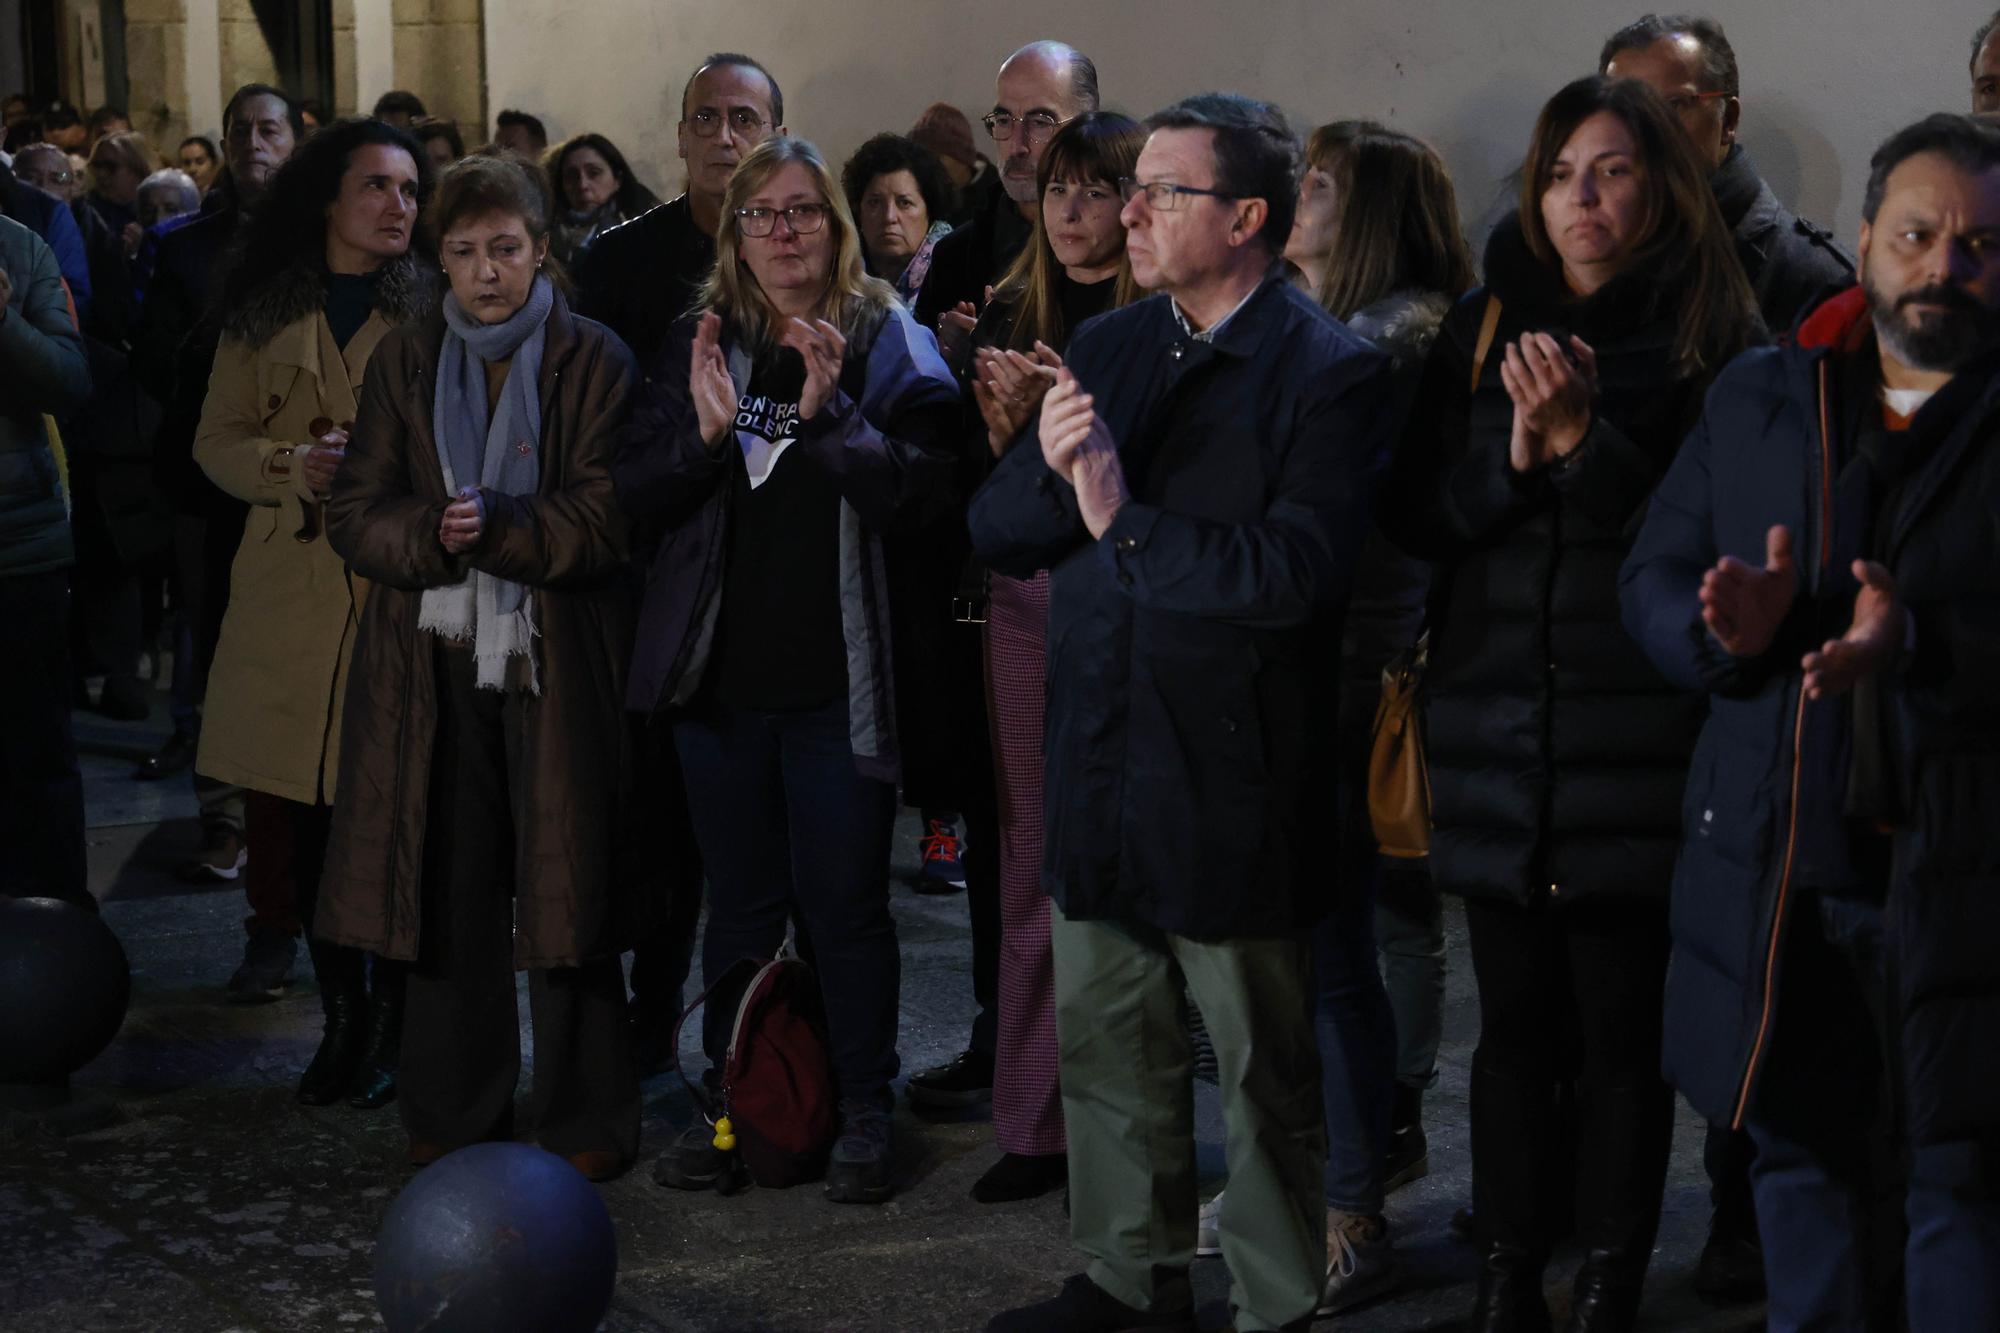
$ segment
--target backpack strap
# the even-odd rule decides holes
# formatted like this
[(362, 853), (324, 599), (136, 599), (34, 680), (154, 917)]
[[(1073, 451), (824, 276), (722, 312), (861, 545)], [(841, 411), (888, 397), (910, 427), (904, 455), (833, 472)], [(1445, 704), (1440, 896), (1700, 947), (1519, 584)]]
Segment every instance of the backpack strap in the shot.
[(1487, 358), (1496, 334), (1502, 305), (1497, 296), (1489, 293), (1475, 345), (1470, 374), (1470, 392), (1476, 394), (1480, 381), (1484, 363)]
[(686, 1024), (715, 992), (731, 982), (747, 967), (753, 971), (762, 965), (756, 959), (743, 959), (727, 969), (689, 1004), (674, 1024), (669, 1053), (670, 1067), (687, 1089), (698, 1110), (712, 1123), (720, 1112), (700, 1080), (687, 1078), (680, 1057), (681, 1037)]

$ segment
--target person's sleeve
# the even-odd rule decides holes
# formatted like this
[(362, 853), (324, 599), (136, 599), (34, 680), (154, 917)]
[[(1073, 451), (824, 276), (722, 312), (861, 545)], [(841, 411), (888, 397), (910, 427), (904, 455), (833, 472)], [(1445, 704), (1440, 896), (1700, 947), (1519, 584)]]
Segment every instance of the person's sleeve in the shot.
[[(337, 471), (325, 511), (328, 542), (358, 575), (383, 585), (412, 591), (461, 582), (467, 567), (465, 559), (446, 552), (437, 536), (446, 502), (413, 493), (408, 453), (420, 440), (406, 418), (406, 404), (389, 392), (388, 377), (372, 367), (365, 380), (345, 459)], [(393, 343), (386, 343), (373, 354), (378, 366), (399, 352)]]
[(957, 443), (963, 420), (960, 392), (936, 349), (935, 338), (897, 310), (869, 349), (863, 402), (857, 403), (839, 385), (813, 418), (799, 422), (797, 448), (828, 475), (864, 523), (879, 532), (916, 527), (948, 508), (958, 470)]
[(709, 449), (701, 437), (689, 386), (691, 343), (685, 327), (667, 337), (651, 372), (639, 387), (628, 420), (614, 433), (612, 476), (617, 501), (626, 515), (643, 528), (654, 532), (684, 522), (706, 502), (727, 476), (728, 453)]
[(618, 505), (611, 471), (617, 436), (631, 410), (635, 378), (630, 352), (608, 332), (593, 364), (586, 370), (588, 389), (575, 436), (566, 444), (565, 485), (554, 493), (517, 496), (482, 490), (486, 511), (481, 541), (467, 554), (474, 567), (501, 578), (532, 586), (555, 586), (598, 578), (622, 565), (626, 557), (626, 521)]
[(17, 296), (0, 320), (0, 401), (11, 414), (66, 413), (83, 405), (90, 396), (92, 384), (87, 355), (55, 255), (46, 243), (23, 227), (20, 231), (28, 261), (23, 272), (8, 272)]
[(1150, 609), (1257, 627), (1282, 628), (1298, 625), (1347, 597), (1362, 537), (1368, 529), (1374, 479), (1397, 406), (1390, 360), (1377, 352), (1356, 352), (1348, 365), (1332, 369), (1329, 383), (1303, 408), (1283, 458), (1271, 502), (1256, 523), (1229, 523), (1187, 515), (1136, 501), (1125, 502), (1096, 544), (1096, 553), (1135, 602)]
[[(1546, 501), (1549, 483), (1543, 473), (1521, 474), (1510, 465), (1507, 438), (1474, 441), (1471, 437), (1471, 366), (1473, 340), (1484, 310), (1485, 297), (1477, 292), (1460, 303), (1448, 317), (1430, 351), (1383, 489), (1378, 516), (1391, 541), (1410, 555), (1429, 560), (1449, 560), (1481, 544)], [(1497, 341), (1487, 358), (1499, 353)]]
[(932, 262), (913, 307), (914, 318), (921, 327), (934, 330), (941, 314), (955, 306), (960, 300), (969, 299), (966, 295), (969, 248), (973, 233), (967, 229), (961, 229), (941, 239), (933, 251)]
[(45, 238), (56, 259), (61, 274), (75, 300), (79, 320), (88, 318), (94, 298), (88, 254), (80, 226), (67, 206), (51, 210), (45, 232)]
[(305, 442), (277, 440), (266, 433), (258, 396), (257, 353), (238, 339), (224, 338), (217, 349), (193, 446), (194, 460), (218, 487), (240, 500), (261, 506), (278, 506), (290, 494), (309, 504), (317, 499), (306, 480), (303, 456)]
[(1714, 536), (1713, 501), (1715, 442), (1711, 412), (1704, 412), (1652, 496), (1634, 545), (1620, 572), (1620, 608), (1625, 628), (1667, 680), (1684, 689), (1740, 698), (1756, 693), (1785, 661), (1798, 661), (1796, 647), (1801, 611), (1799, 605), (1763, 656), (1743, 659), (1727, 652), (1708, 630), (1701, 613), (1699, 592), (1704, 576), (1722, 556)]
[(1074, 488), (1048, 468), (1039, 443), (1039, 414), (1038, 410), (974, 494), (968, 512), (968, 524), (974, 548), (981, 561), (1007, 576), (1024, 579), (1053, 566), (1091, 539), (1079, 513)]

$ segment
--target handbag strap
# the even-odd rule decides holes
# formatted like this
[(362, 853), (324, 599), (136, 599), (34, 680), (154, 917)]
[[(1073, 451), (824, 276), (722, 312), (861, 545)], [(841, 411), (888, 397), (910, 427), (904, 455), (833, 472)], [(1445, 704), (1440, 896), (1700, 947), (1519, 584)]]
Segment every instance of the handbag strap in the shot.
[(1497, 296), (1489, 292), (1476, 341), (1471, 366), (1469, 392), (1477, 392), (1483, 368), (1496, 334), (1502, 305)]

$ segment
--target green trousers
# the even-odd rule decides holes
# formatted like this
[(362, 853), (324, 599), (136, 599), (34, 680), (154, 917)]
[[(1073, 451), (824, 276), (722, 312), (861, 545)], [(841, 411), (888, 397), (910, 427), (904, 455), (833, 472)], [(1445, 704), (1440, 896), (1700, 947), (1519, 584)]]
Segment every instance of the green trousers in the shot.
[(1198, 1204), (1193, 1117), (1193, 1049), (1183, 1012), (1183, 986), (1193, 994), (1216, 1051), (1227, 1144), (1228, 1186), (1219, 1223), (1222, 1251), (1232, 1276), (1231, 1301), (1239, 1330), (1274, 1330), (1310, 1317), (1319, 1300), (1327, 1261), (1323, 1172), (1326, 1150), (1319, 1065), (1312, 1018), (1310, 951), (1304, 938), (1199, 942), (1124, 923), (1068, 920), (1058, 908), (1051, 916), (1063, 1108), (1069, 1140), (1072, 1240), (1091, 1258), (1087, 1275), (1102, 1289), (1130, 1306), (1152, 1310), (1178, 1309), (1190, 1300), (1186, 1273), (1195, 1253)]

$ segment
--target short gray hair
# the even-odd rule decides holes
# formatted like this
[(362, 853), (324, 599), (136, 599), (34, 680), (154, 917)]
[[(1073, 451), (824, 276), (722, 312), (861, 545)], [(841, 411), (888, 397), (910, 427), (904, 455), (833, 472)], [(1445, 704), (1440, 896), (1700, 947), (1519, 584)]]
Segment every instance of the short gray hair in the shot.
[(143, 180), (138, 191), (138, 197), (142, 199), (150, 192), (173, 191), (175, 195), (175, 214), (182, 214), (198, 211), (201, 205), (201, 192), (191, 177), (180, 169), (166, 168), (152, 173)]
[(1066, 65), (1070, 78), (1071, 95), (1078, 105), (1079, 114), (1098, 110), (1100, 106), (1098, 74), (1095, 64), (1088, 56), (1065, 43), (1049, 38), (1027, 44), (1010, 55), (1003, 63), (1003, 68), (1022, 56), (1032, 54)]

